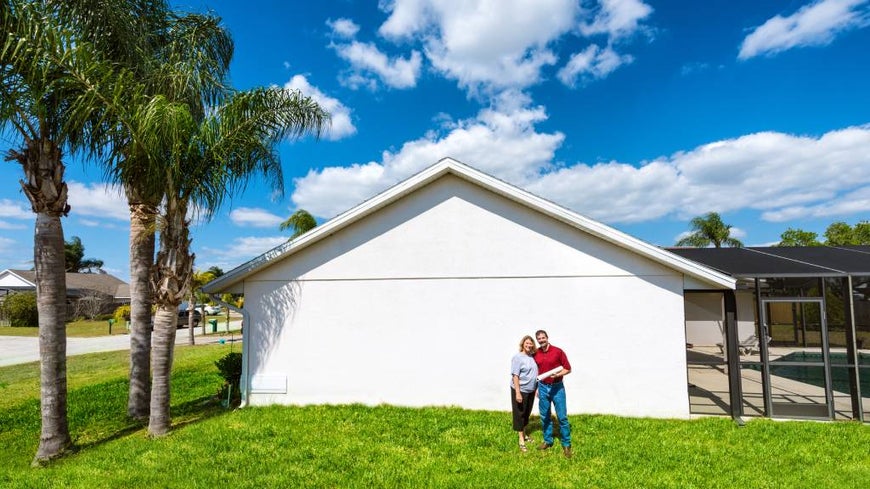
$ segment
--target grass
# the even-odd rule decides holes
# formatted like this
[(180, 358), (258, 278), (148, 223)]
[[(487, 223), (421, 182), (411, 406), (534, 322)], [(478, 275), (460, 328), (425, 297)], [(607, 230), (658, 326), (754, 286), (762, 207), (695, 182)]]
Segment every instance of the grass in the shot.
[[(109, 336), (108, 320), (79, 320), (67, 323), (66, 329), (68, 337), (88, 337)], [(38, 326), (26, 327), (22, 327), (0, 326), (0, 336), (12, 336), (39, 337)], [(220, 315), (218, 316), (206, 316), (206, 321), (213, 319), (218, 320), (218, 332), (225, 331), (226, 325), (226, 315)], [(123, 335), (129, 333), (125, 324), (115, 323), (112, 327), (112, 335)], [(230, 317), (234, 320), (239, 319), (236, 315)], [(210, 326), (206, 323), (208, 332), (210, 333)], [(197, 328), (202, 328), (201, 323)]]
[[(575, 457), (566, 461), (558, 449), (520, 455), (507, 413), (457, 409), (345, 406), (271, 407), (225, 411), (211, 397), (221, 384), (212, 363), (230, 349), (226, 344), (177, 348), (172, 391), (173, 432), (162, 439), (147, 439), (143, 427), (126, 419), (126, 351), (70, 357), (69, 370), (71, 429), (79, 451), (40, 470), (28, 467), (39, 439), (38, 370), (35, 364), (0, 368), (0, 446), (4, 446), (4, 462), (0, 471), (1, 487), (247, 487), (557, 487), (870, 487), (870, 426), (850, 423), (777, 422), (755, 419), (742, 428), (722, 417), (689, 421), (621, 418), (610, 416), (572, 416)], [(540, 440), (537, 424), (532, 436)]]
[[(66, 328), (68, 337), (86, 337), (109, 336), (108, 320), (80, 320), (67, 323)], [(20, 327), (0, 326), (0, 335), (5, 336), (15, 336), (38, 337), (39, 334), (37, 326), (27, 327)], [(112, 335), (118, 335), (127, 334), (127, 330), (124, 324), (115, 323), (112, 327)]]

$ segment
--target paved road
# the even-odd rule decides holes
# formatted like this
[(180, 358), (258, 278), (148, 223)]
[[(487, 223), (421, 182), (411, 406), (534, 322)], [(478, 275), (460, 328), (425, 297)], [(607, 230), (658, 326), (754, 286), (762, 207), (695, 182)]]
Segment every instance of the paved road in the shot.
[[(0, 366), (4, 366), (39, 361), (39, 355), (38, 338), (30, 337), (0, 336)], [(91, 338), (67, 338), (67, 356), (98, 352), (130, 349), (130, 338), (128, 334), (119, 335), (95, 337)], [(202, 337), (202, 326), (194, 328), (196, 344), (214, 343), (225, 337), (219, 334), (210, 334)], [(176, 345), (186, 345), (189, 340), (189, 332), (186, 328), (177, 330)], [(230, 331), (237, 333), (241, 325), (241, 320), (230, 320)], [(218, 333), (226, 332), (226, 322), (218, 322)], [(235, 339), (239, 340), (239, 335), (235, 334)]]

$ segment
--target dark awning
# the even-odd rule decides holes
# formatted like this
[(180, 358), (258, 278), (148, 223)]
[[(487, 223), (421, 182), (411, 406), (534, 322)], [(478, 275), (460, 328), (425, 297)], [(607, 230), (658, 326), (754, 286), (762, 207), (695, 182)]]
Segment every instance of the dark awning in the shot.
[(667, 248), (671, 252), (736, 277), (753, 278), (803, 276), (808, 277), (858, 275), (870, 275), (870, 246), (857, 246), (839, 247), (818, 246), (814, 247), (757, 247), (735, 248)]

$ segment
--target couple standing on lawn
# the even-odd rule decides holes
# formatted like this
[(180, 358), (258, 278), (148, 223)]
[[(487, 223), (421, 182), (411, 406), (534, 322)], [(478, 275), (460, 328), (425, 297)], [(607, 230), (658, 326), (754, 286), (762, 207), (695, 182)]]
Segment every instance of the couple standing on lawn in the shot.
[(538, 345), (537, 349), (531, 336), (524, 336), (520, 343), (520, 352), (513, 356), (511, 363), (512, 384), (511, 389), (511, 399), (513, 418), (513, 429), (518, 432), (520, 451), (527, 452), (526, 442), (531, 440), (526, 431), (536, 392), (539, 400), (539, 410), (544, 440), (538, 448), (545, 451), (553, 446), (553, 429), (551, 415), (551, 403), (555, 410), (560, 425), (560, 440), (566, 459), (572, 456), (570, 429), (567, 414), (566, 398), (563, 377), (571, 372), (571, 366), (563, 350), (550, 344), (545, 330), (538, 330), (535, 334)]

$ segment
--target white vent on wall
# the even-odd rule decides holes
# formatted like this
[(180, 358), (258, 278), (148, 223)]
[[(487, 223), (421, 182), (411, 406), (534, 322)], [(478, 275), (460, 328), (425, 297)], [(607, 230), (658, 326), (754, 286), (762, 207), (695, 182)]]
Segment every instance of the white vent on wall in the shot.
[(251, 393), (258, 393), (286, 394), (287, 390), (287, 377), (283, 375), (253, 375), (251, 382)]

